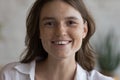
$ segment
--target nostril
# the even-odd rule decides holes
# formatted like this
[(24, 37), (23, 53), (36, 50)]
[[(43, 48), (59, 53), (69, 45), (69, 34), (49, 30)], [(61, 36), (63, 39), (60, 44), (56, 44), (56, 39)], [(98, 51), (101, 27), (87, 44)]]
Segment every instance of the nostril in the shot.
[(66, 36), (66, 34), (64, 33), (56, 33), (55, 36), (58, 37)]
[(57, 28), (56, 26), (56, 30), (55, 28), (54, 34), (58, 37), (67, 35), (67, 32), (65, 27), (63, 26), (58, 26)]

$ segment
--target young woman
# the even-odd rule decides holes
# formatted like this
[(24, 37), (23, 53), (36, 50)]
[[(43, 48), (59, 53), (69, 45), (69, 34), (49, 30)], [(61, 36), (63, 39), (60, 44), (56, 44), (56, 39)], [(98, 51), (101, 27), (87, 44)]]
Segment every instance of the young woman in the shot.
[(82, 0), (36, 0), (32, 8), (31, 9), (26, 22), (27, 31), (26, 42), (27, 49), (25, 51), (26, 54), (20, 62), (11, 63), (5, 66), (2, 70), (0, 74), (0, 80), (113, 80), (112, 78), (104, 76), (92, 68), (94, 68), (94, 53), (91, 46), (89, 42), (90, 37), (94, 34), (95, 30), (95, 25), (93, 20), (87, 10)]

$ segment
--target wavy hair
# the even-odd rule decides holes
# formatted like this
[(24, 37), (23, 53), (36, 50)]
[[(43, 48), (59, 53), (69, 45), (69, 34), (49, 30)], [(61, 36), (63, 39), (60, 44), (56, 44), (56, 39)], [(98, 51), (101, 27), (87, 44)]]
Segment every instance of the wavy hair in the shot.
[[(26, 47), (27, 47), (23, 53), (25, 53), (22, 56), (21, 63), (29, 63), (34, 60), (37, 59), (38, 61), (42, 61), (46, 59), (48, 57), (48, 53), (45, 51), (43, 47), (40, 38), (39, 40), (39, 35), (40, 31), (39, 28), (39, 24), (40, 14), (41, 10), (45, 4), (49, 2), (53, 1), (55, 0), (36, 0), (32, 7), (31, 8), (26, 20), (26, 31), (27, 29), (26, 34), (25, 43)], [(90, 71), (94, 68), (95, 62), (94, 52), (89, 42), (90, 39), (93, 34), (94, 34), (95, 30), (95, 25), (94, 21), (92, 17), (88, 11), (83, 1), (81, 0), (60, 0), (62, 1), (69, 4), (70, 5), (80, 12), (80, 15), (81, 13), (83, 19), (85, 20), (83, 21), (87, 21), (88, 31), (87, 35), (83, 40), (83, 42), (81, 48), (76, 52), (75, 57), (76, 62), (78, 62), (83, 68), (84, 69), (88, 71)]]

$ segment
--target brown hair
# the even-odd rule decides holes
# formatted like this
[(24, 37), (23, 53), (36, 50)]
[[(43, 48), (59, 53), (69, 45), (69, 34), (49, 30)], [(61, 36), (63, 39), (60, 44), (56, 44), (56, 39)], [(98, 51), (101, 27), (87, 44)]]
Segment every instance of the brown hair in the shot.
[[(26, 23), (27, 32), (26, 36), (25, 43), (27, 47), (24, 53), (26, 53), (21, 61), (23, 63), (28, 63), (36, 59), (39, 61), (42, 61), (46, 59), (48, 55), (48, 54), (44, 49), (42, 45), (41, 40), (39, 38), (39, 32), (40, 34), (39, 26), (39, 22), (40, 14), (42, 7), (48, 2), (53, 1), (55, 0), (36, 0), (31, 9), (27, 18)], [(95, 24), (91, 16), (87, 10), (82, 0), (60, 0), (63, 1), (67, 3), (73, 7), (77, 10), (79, 11), (83, 18), (87, 23), (88, 27), (88, 31), (87, 35), (84, 39), (80, 50), (76, 53), (75, 58), (75, 59), (85, 70), (90, 71), (94, 68), (95, 61), (94, 60), (94, 53), (92, 48), (90, 44), (89, 45), (89, 40), (94, 33), (95, 31)]]

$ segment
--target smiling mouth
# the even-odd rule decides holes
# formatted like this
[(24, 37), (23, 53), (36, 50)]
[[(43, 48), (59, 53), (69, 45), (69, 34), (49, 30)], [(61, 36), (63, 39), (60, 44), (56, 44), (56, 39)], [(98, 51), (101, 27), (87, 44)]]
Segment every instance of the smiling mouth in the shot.
[(53, 44), (58, 45), (65, 45), (71, 43), (73, 41), (68, 40), (65, 40), (61, 41), (52, 41)]

